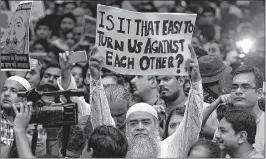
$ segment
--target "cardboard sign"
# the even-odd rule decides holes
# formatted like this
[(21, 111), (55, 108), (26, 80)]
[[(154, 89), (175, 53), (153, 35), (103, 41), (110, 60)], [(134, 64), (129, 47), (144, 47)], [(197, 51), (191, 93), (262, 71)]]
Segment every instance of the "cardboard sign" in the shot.
[(196, 14), (166, 13), (144, 13), (134, 12), (112, 7), (101, 5), (97, 5), (97, 20), (96, 41), (95, 45), (99, 47), (99, 56), (103, 56), (105, 67), (118, 73), (130, 75), (166, 75), (185, 76), (189, 74), (185, 70), (185, 64), (187, 60), (191, 55), (188, 46), (191, 42), (195, 22), (196, 18)]
[(13, 70), (20, 71), (26, 71), (30, 70), (29, 57), (29, 27), (30, 23), (29, 22), (31, 13), (32, 5), (32, 1), (24, 1), (19, 4), (8, 25), (1, 40), (1, 70), (4, 71), (15, 71)]
[(94, 35), (95, 37), (96, 33), (96, 19), (90, 16), (86, 15), (84, 15), (83, 22), (84, 30), (83, 34), (84, 33), (83, 35)]
[(84, 15), (83, 20), (83, 28), (84, 26), (83, 35), (83, 41), (82, 45), (93, 45), (95, 44), (96, 30), (96, 19), (90, 16), (86, 15)]

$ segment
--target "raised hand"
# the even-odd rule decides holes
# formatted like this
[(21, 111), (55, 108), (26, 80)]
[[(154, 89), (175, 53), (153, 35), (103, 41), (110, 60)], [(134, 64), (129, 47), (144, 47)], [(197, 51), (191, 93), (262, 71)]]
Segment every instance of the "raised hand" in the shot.
[(218, 99), (220, 104), (223, 104), (221, 103), (226, 104), (231, 104), (232, 103), (231, 98), (231, 94), (227, 94), (219, 96), (219, 98)]
[(94, 47), (91, 52), (90, 55), (91, 55), (89, 63), (90, 67), (90, 71), (91, 77), (95, 80), (99, 80), (100, 78), (100, 73), (103, 66), (103, 57), (98, 56), (96, 55), (99, 50), (97, 47)]
[(63, 53), (59, 53), (59, 60), (60, 68), (63, 70), (69, 70), (72, 65), (73, 64), (69, 62), (69, 57), (70, 53), (73, 53), (73, 51), (69, 52), (70, 51), (67, 51)]
[(186, 70), (188, 70), (190, 77), (192, 81), (193, 82), (197, 82), (201, 80), (200, 70), (199, 69), (199, 65), (196, 54), (192, 46), (189, 43), (189, 49), (191, 54), (191, 58), (188, 59), (186, 63)]

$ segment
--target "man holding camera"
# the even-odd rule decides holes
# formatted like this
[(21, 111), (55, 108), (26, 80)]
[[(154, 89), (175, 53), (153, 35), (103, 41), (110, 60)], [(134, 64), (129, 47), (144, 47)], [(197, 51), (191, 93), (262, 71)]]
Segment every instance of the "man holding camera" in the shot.
[(25, 79), (19, 76), (11, 76), (6, 80), (2, 89), (1, 96), (1, 147), (1, 158), (7, 158), (12, 147), (14, 139), (14, 131), (13, 127), (14, 121), (14, 113), (12, 107), (13, 104), (26, 101), (26, 98), (22, 97), (18, 97), (18, 92), (21, 91), (27, 91), (31, 89), (30, 83)]

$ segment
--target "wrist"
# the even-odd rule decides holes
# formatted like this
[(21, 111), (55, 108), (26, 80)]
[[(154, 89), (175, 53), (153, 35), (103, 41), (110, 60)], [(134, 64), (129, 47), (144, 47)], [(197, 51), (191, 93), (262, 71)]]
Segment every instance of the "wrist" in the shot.
[(66, 67), (68, 68), (61, 68), (62, 72), (70, 72), (70, 67)]
[(21, 128), (14, 126), (13, 130), (14, 128), (14, 133), (19, 134), (26, 134), (26, 129), (25, 128)]
[(218, 106), (219, 105), (221, 101), (220, 97), (219, 97), (214, 101), (216, 106)]
[(100, 75), (96, 75), (98, 76), (92, 76), (93, 81), (94, 80), (98, 80), (96, 81), (100, 80)]

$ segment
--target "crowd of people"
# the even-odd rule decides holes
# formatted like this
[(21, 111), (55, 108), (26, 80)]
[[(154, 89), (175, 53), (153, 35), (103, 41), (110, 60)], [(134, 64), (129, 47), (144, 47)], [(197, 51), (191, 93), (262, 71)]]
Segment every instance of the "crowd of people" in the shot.
[[(162, 158), (265, 158), (264, 120), (265, 110), (265, 91), (263, 90), (265, 78), (265, 54), (264, 1), (191, 1), (187, 0), (165, 1), (132, 1), (119, 0), (115, 1), (43, 1), (45, 8), (45, 16), (31, 21), (30, 33), (31, 71), (26, 72), (14, 71), (0, 72), (1, 103), (1, 158), (33, 158), (59, 158), (63, 157), (78, 158), (138, 158), (142, 157), (149, 158), (157, 157)], [(97, 16), (97, 3), (134, 11), (145, 12), (197, 13), (197, 18), (190, 47), (191, 58), (185, 64), (190, 76), (168, 76), (122, 75), (104, 68), (102, 58), (97, 56), (98, 49), (84, 35), (83, 16), (87, 15), (93, 17)], [(71, 97), (71, 101), (77, 105), (77, 124), (69, 126), (69, 137), (66, 142), (65, 127), (48, 127), (43, 123), (36, 124), (31, 122), (33, 115), (36, 119), (36, 105), (25, 97), (19, 96), (19, 92), (28, 91), (34, 89), (44, 92), (84, 89), (84, 95), (79, 97)], [(40, 100), (47, 106), (54, 106), (69, 101), (64, 97), (55, 95), (49, 96), (44, 95)], [(69, 55), (74, 51), (86, 50), (88, 58), (86, 62), (73, 64), (69, 62)], [(10, 10), (9, 1), (1, 1), (2, 10)], [(36, 147), (32, 149), (32, 140), (37, 133)]]

